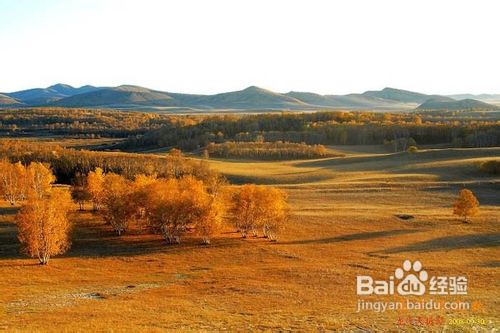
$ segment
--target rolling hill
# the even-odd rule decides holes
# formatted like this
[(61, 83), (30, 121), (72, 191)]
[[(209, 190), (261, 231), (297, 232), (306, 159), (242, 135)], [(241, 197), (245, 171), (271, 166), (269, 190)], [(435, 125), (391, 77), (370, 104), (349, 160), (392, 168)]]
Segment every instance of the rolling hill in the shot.
[(87, 85), (79, 88), (75, 88), (71, 86), (63, 84), (57, 84), (46, 88), (37, 88), (19, 91), (11, 93), (5, 93), (3, 94), (19, 101), (26, 105), (31, 106), (40, 106), (52, 103), (58, 100), (71, 96), (92, 91), (99, 89), (99, 88)]
[(121, 86), (114, 88), (105, 88), (87, 93), (76, 95), (56, 101), (53, 105), (69, 107), (83, 106), (102, 107), (110, 106), (117, 107), (140, 105), (182, 107), (190, 107), (206, 109), (216, 108), (221, 109), (227, 108), (234, 109), (273, 108), (291, 108), (306, 107), (307, 104), (291, 97), (276, 93), (260, 88), (252, 86), (243, 90), (213, 95), (199, 95), (170, 93), (157, 91), (135, 86)]
[[(5, 107), (22, 107), (45, 106), (70, 107), (89, 107), (152, 110), (210, 110), (214, 109), (239, 110), (314, 110), (327, 108), (331, 109), (388, 110), (392, 111), (420, 109), (447, 109), (454, 110), (463, 109), (467, 110), (474, 109), (489, 110), (497, 107), (474, 99), (457, 100), (448, 96), (430, 95), (400, 89), (390, 88), (343, 95), (322, 95), (310, 92), (291, 91), (287, 93), (279, 93), (254, 86), (241, 90), (210, 95), (192, 94), (184, 94), (160, 91), (132, 85), (124, 85), (116, 87), (96, 87), (87, 85), (77, 88), (64, 84), (57, 84), (46, 88), (38, 88), (0, 94), (0, 106)], [(487, 98), (497, 95), (478, 95)]]
[(140, 105), (169, 106), (173, 105), (173, 98), (166, 93), (135, 86), (128, 85), (125, 85), (113, 88), (103, 88), (67, 97), (51, 103), (50, 105), (66, 107), (114, 107)]
[(417, 105), (413, 104), (403, 103), (398, 101), (390, 100), (369, 96), (362, 94), (349, 94), (347, 95), (333, 95), (332, 97), (343, 107), (347, 108), (370, 109), (412, 109)]
[(0, 94), (0, 106), (18, 106), (23, 104), (9, 96), (2, 94)]
[(396, 89), (387, 87), (382, 90), (378, 91), (365, 91), (362, 95), (381, 99), (390, 100), (407, 103), (422, 103), (430, 98), (432, 96), (428, 95), (404, 90)]
[(449, 101), (440, 99), (429, 99), (416, 108), (419, 110), (476, 110), (485, 111), (500, 110), (497, 106), (476, 100), (472, 99), (454, 100)]
[(333, 95), (322, 95), (305, 92), (290, 92), (286, 94), (289, 96), (294, 97), (312, 105), (351, 108), (399, 108), (409, 108), (414, 107), (433, 96), (398, 89), (390, 88), (384, 88), (383, 90), (377, 91), (367, 91), (361, 94)]
[(329, 95), (322, 95), (314, 93), (306, 92), (300, 92), (292, 91), (285, 94), (285, 95), (299, 100), (305, 103), (312, 105), (323, 106), (340, 107), (344, 106), (342, 102), (336, 99), (335, 96)]
[(241, 108), (245, 109), (260, 108), (294, 108), (307, 107), (308, 104), (296, 98), (282, 94), (277, 93), (264, 89), (255, 86), (251, 86), (243, 90), (206, 96), (205, 101), (210, 107), (229, 108)]

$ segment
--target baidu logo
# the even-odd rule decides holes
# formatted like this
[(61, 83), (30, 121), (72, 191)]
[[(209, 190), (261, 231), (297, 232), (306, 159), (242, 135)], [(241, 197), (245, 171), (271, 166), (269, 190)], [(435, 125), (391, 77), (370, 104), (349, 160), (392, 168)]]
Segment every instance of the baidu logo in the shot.
[(430, 278), (426, 270), (424, 270), (421, 262), (417, 260), (412, 263), (410, 260), (405, 260), (402, 266), (396, 269), (393, 276), (392, 274), (388, 280), (375, 280), (370, 276), (357, 276), (357, 281), (356, 290), (358, 295), (393, 295), (396, 293), (403, 296), (415, 295), (420, 296), (424, 295), (426, 291), (430, 294), (439, 295), (463, 295), (467, 294), (467, 278), (464, 276), (434, 276)]
[(428, 279), (428, 275), (426, 271), (422, 269), (422, 265), (420, 261), (416, 261), (412, 264), (408, 259), (403, 264), (403, 268), (397, 268), (395, 272), (395, 277), (400, 280), (397, 286), (397, 291), (399, 294), (404, 296), (409, 295), (421, 295), (425, 294), (426, 287), (424, 283)]

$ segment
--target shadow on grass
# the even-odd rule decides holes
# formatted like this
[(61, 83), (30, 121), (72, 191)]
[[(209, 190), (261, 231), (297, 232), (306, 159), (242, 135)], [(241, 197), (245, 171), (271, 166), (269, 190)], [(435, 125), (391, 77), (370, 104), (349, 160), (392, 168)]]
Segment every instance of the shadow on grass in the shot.
[(492, 233), (490, 234), (480, 234), (472, 235), (454, 236), (442, 237), (416, 243), (406, 246), (392, 248), (381, 252), (385, 253), (390, 253), (413, 252), (417, 251), (420, 252), (445, 251), (470, 248), (487, 248), (500, 246), (500, 233)]
[[(17, 238), (17, 234), (16, 225), (10, 222), (4, 222), (0, 224), (0, 259), (18, 259), (23, 257), (20, 253), (20, 246), (19, 242)], [(5, 212), (5, 208), (2, 208), (2, 214), (6, 214)], [(13, 208), (15, 212), (18, 209)]]
[(19, 207), (13, 206), (9, 206), (5, 207), (0, 207), (0, 215), (12, 215), (16, 214), (19, 209)]
[(294, 245), (317, 244), (324, 244), (341, 242), (350, 241), (363, 240), (375, 238), (386, 237), (408, 234), (417, 233), (423, 230), (417, 229), (396, 229), (392, 230), (373, 232), (366, 232), (340, 236), (327, 238), (315, 239), (303, 240), (299, 240), (286, 242), (282, 242), (276, 243), (282, 245)]
[[(194, 237), (194, 235), (189, 234), (182, 238), (180, 244), (169, 244), (159, 235), (149, 234), (135, 228), (119, 237), (112, 231), (110, 226), (100, 222), (88, 222), (84, 220), (77, 223), (72, 236), (72, 245), (68, 252), (63, 255), (56, 256), (62, 258), (75, 258), (79, 257), (83, 258), (118, 257), (129, 257), (139, 255), (159, 253), (167, 253), (172, 254), (184, 252), (187, 250), (193, 250), (207, 248), (228, 248), (241, 246), (239, 239), (233, 238), (214, 238), (211, 245), (203, 245), (201, 239)], [(28, 257), (20, 253), (20, 246), (17, 236), (15, 224), (11, 223), (6, 223), (4, 228), (0, 229), (0, 261), (12, 259), (26, 259)]]
[(488, 261), (486, 262), (481, 263), (477, 266), (481, 267), (494, 268), (500, 267), (500, 261)]

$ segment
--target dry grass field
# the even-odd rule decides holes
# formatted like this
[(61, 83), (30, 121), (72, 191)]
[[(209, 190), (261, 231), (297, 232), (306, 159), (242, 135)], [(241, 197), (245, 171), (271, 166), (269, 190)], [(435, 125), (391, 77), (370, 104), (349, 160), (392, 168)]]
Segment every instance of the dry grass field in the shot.
[[(19, 254), (13, 218), (17, 208), (0, 203), (0, 331), (119, 331), (329, 331), (416, 330), (421, 329), (439, 331), (446, 329), (464, 331), (478, 330), (491, 331), (499, 328), (500, 236), (500, 179), (479, 173), (477, 163), (500, 155), (500, 148), (423, 150), (415, 154), (389, 154), (375, 147), (330, 147), (347, 155), (345, 157), (302, 161), (266, 162), (210, 160), (211, 165), (237, 183), (252, 182), (279, 186), (288, 193), (292, 216), (289, 225), (276, 244), (261, 238), (241, 239), (230, 226), (208, 246), (202, 246), (196, 237), (186, 237), (180, 245), (166, 245), (159, 236), (145, 235), (137, 228), (118, 238), (102, 220), (88, 211), (71, 213), (74, 223), (73, 246), (67, 254), (53, 258), (47, 267)], [(419, 260), (430, 275), (466, 275), (469, 282), (468, 295), (434, 296), (437, 301), (469, 301), (473, 304), (470, 310), (412, 310), (376, 312), (368, 311), (357, 312), (358, 299), (373, 300), (398, 300), (396, 296), (356, 296), (356, 275), (370, 275), (377, 279), (387, 279), (406, 259)], [(473, 190), (481, 204), (481, 213), (467, 225), (452, 215), (452, 206), (459, 190), (465, 186)], [(404, 323), (398, 327), (399, 318), (420, 317), (444, 317), (444, 323), (428, 325)], [(410, 214), (414, 219), (405, 220), (398, 218), (398, 214)], [(472, 319), (476, 324), (460, 323)]]

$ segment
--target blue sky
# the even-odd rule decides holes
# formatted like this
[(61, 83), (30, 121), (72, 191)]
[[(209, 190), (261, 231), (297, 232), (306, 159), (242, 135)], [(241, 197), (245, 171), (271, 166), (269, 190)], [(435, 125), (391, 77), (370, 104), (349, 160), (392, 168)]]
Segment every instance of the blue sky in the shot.
[(498, 42), (500, 1), (362, 0), (218, 0), (208, 1), (198, 0), (142, 1), (118, 0), (0, 0), (0, 58), (1, 64), (0, 93), (35, 87), (43, 87), (60, 82), (77, 86), (88, 84), (103, 86), (134, 84), (165, 91), (207, 93), (236, 90), (255, 85), (281, 92), (293, 90), (333, 94), (357, 92), (389, 86), (429, 93), (500, 93), (500, 47)]

